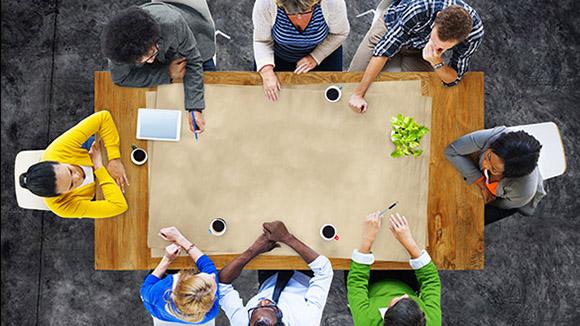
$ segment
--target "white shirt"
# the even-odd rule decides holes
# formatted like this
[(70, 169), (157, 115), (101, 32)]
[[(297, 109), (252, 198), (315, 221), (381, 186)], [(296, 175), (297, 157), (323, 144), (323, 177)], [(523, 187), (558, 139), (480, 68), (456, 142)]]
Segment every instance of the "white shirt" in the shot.
[(82, 185), (81, 183), (81, 187), (94, 182), (94, 171), (92, 167), (88, 166), (80, 166), (84, 172), (85, 176), (85, 180), (84, 178)]
[[(314, 272), (314, 277), (311, 278), (304, 274), (296, 271), (282, 292), (277, 306), (283, 312), (283, 321), (286, 326), (303, 325), (319, 325), (333, 277), (333, 271), (330, 261), (324, 256), (318, 256), (314, 261), (309, 264), (310, 269)], [(248, 315), (248, 310), (256, 306), (261, 298), (267, 298), (271, 300), (277, 279), (277, 274), (271, 277), (264, 282), (259, 290), (258, 294), (250, 299), (245, 307), (238, 293), (231, 284), (224, 284), (220, 283), (219, 288), (220, 305), (226, 314), (232, 326), (245, 326), (249, 324)]]

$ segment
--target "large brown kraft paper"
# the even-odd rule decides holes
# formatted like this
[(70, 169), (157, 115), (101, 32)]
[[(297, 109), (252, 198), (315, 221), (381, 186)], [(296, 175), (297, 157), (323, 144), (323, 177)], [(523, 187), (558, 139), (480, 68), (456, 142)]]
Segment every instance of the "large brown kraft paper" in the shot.
[[(279, 101), (272, 103), (265, 98), (261, 86), (205, 85), (207, 128), (196, 143), (183, 114), (181, 138), (179, 142), (149, 142), (149, 223), (148, 244), (155, 258), (163, 255), (163, 248), (169, 244), (157, 235), (161, 227), (176, 226), (189, 239), (208, 254), (229, 254), (242, 252), (262, 233), (262, 222), (282, 219), (290, 231), (321, 254), (336, 258), (350, 258), (353, 249), (359, 247), (366, 217), (369, 213), (383, 209), (395, 201), (399, 202), (394, 211), (407, 217), (413, 235), (421, 248), (427, 243), (427, 213), (430, 133), (420, 142), (424, 152), (419, 158), (390, 158), (394, 146), (390, 140), (391, 118), (400, 113), (414, 118), (419, 123), (431, 128), (431, 97), (421, 96), (421, 81), (374, 82), (365, 97), (370, 107), (365, 114), (356, 114), (348, 108), (348, 98), (357, 84), (341, 84), (343, 95), (338, 103), (330, 103), (324, 99), (324, 91), (329, 84), (283, 87)], [(406, 261), (410, 258), (388, 229), (388, 219), (383, 219), (382, 227), (373, 246), (373, 252), (377, 260)], [(183, 86), (176, 84), (159, 86), (156, 93), (147, 95), (156, 103), (155, 108), (183, 110)], [(215, 216), (227, 220), (227, 232), (219, 238), (208, 233), (209, 223)], [(327, 223), (335, 224), (340, 240), (327, 241), (320, 238), (320, 228)], [(268, 254), (275, 255), (297, 255), (294, 251), (284, 245)]]

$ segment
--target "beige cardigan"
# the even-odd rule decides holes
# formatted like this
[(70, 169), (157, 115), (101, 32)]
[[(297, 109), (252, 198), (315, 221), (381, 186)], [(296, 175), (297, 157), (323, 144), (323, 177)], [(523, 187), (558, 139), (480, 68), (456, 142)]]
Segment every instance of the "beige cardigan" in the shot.
[[(254, 55), (258, 72), (264, 65), (274, 65), (274, 42), (271, 35), (273, 26), (277, 15), (277, 6), (275, 0), (256, 0), (253, 9), (252, 17), (254, 29), (253, 34), (253, 41)], [(324, 18), (329, 28), (329, 34), (324, 41), (315, 48), (310, 54), (315, 60), (319, 64), (329, 55), (339, 47), (349, 34), (350, 28), (347, 15), (346, 5), (344, 0), (321, 0), (320, 4)]]

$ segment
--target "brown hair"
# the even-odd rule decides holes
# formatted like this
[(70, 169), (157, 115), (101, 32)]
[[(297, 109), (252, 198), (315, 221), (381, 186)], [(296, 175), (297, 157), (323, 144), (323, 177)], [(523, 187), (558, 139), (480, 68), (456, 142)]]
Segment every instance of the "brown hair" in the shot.
[(207, 279), (199, 276), (199, 274), (191, 270), (182, 270), (179, 274), (178, 283), (172, 293), (173, 304), (169, 298), (166, 304), (167, 310), (178, 319), (189, 322), (199, 322), (203, 320), (205, 316), (211, 309), (215, 300), (215, 294), (212, 282), (207, 281)]
[(472, 29), (473, 25), (473, 20), (467, 11), (463, 8), (457, 5), (453, 5), (443, 9), (443, 10), (439, 12), (435, 20), (435, 24), (438, 30), (438, 36), (443, 42), (456, 40), (460, 42), (464, 41), (468, 36)]
[(305, 12), (315, 5), (321, 1), (319, 0), (276, 0), (277, 6), (284, 8), (288, 14), (293, 14)]

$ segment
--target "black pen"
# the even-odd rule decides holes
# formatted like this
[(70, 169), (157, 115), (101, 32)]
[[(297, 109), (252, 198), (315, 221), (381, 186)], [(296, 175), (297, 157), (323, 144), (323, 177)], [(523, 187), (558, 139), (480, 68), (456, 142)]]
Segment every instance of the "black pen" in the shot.
[(400, 202), (396, 201), (378, 214), (380, 215), (378, 216), (382, 216), (389, 210), (390, 210), (396, 206), (396, 205)]

